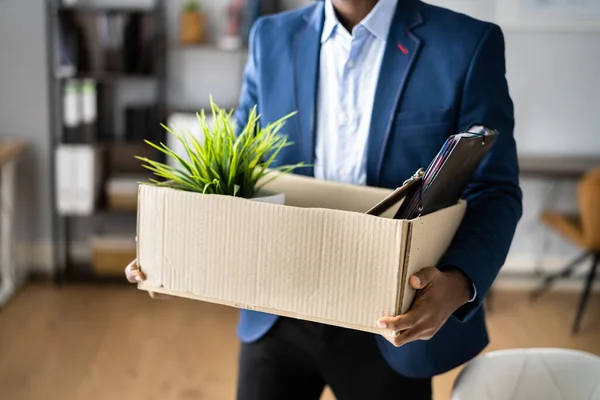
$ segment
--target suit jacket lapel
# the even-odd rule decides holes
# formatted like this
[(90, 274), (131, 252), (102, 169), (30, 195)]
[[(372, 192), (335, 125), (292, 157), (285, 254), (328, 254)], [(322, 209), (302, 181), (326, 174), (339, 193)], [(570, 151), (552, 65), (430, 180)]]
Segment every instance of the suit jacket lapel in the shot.
[(367, 153), (367, 185), (378, 186), (386, 147), (388, 142), (393, 119), (411, 69), (421, 46), (421, 41), (410, 30), (422, 23), (422, 17), (418, 9), (418, 2), (399, 0), (395, 17), (390, 29), (378, 81), (373, 107)]
[[(312, 164), (314, 160), (314, 141), (316, 110), (317, 88), (319, 73), (319, 59), (324, 13), (323, 3), (321, 2), (310, 8), (304, 16), (307, 25), (296, 34), (294, 46), (294, 89), (296, 105), (298, 113), (298, 144), (301, 149), (304, 161)], [(313, 175), (313, 171), (311, 167), (307, 174)]]

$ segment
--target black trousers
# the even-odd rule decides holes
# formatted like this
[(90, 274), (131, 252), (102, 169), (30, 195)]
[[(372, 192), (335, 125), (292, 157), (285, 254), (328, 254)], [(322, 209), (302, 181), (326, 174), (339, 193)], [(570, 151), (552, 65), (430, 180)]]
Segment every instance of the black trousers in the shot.
[(258, 341), (241, 346), (237, 395), (237, 400), (318, 400), (325, 386), (329, 385), (338, 400), (375, 400), (380, 399), (411, 400), (432, 400), (431, 379), (411, 379), (402, 376), (393, 371), (382, 357), (372, 334), (287, 318), (280, 318), (270, 332)]

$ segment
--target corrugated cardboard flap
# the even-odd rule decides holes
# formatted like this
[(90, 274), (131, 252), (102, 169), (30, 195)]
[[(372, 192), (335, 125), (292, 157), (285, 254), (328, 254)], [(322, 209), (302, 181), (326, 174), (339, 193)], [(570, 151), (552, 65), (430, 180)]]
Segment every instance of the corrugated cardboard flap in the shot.
[(408, 234), (409, 237), (405, 255), (402, 300), (400, 304), (400, 314), (406, 313), (412, 304), (415, 294), (415, 290), (410, 286), (408, 279), (411, 275), (429, 266), (437, 266), (438, 262), (448, 248), (463, 218), (466, 208), (466, 201), (461, 200), (458, 204), (424, 216), (419, 217), (409, 221)]
[[(365, 213), (371, 208), (393, 192), (390, 189), (348, 184), (321, 180), (309, 177), (292, 174), (281, 174), (277, 172), (271, 172), (278, 177), (266, 185), (265, 189), (278, 193), (285, 193), (286, 199), (286, 205), (308, 208), (322, 208)], [(385, 218), (392, 218), (401, 203), (379, 216)]]

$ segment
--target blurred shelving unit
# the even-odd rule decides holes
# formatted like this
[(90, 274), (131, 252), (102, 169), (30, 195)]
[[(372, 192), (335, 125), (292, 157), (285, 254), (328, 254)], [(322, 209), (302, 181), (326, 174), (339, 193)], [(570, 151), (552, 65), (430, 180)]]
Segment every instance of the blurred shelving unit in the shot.
[[(51, 156), (53, 203), (53, 247), (56, 283), (70, 281), (123, 280), (123, 261), (135, 257), (135, 244), (137, 181), (150, 176), (134, 155), (161, 157), (159, 153), (143, 143), (144, 138), (162, 142), (164, 133), (158, 124), (167, 119), (167, 53), (165, 0), (155, 0), (152, 6), (105, 7), (84, 2), (66, 5), (61, 0), (46, 0), (46, 23), (48, 46), (47, 74), (50, 82)], [(87, 184), (87, 207), (77, 209), (75, 199), (81, 192), (66, 193), (76, 182)], [(73, 112), (85, 113), (92, 106), (93, 121), (89, 121), (79, 115), (79, 125), (73, 126)], [(67, 98), (70, 88), (78, 83), (81, 90), (75, 103)], [(85, 102), (85, 82), (94, 96)], [(73, 156), (77, 151), (85, 155), (85, 163)], [(152, 100), (141, 94), (148, 93), (147, 87), (151, 88)], [(132, 126), (138, 127), (134, 136)], [(136, 86), (145, 86), (143, 91)]]

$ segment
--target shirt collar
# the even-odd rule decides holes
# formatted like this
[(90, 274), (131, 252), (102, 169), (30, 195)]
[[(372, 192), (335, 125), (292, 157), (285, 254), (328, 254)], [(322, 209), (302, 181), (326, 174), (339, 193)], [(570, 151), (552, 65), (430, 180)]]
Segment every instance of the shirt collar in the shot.
[[(374, 36), (383, 41), (387, 41), (387, 37), (392, 20), (395, 13), (398, 0), (379, 0), (370, 12), (359, 24), (363, 26)], [(337, 28), (339, 23), (333, 7), (332, 0), (325, 0), (325, 15), (323, 29), (321, 39), (321, 43), (326, 42), (333, 35)]]

